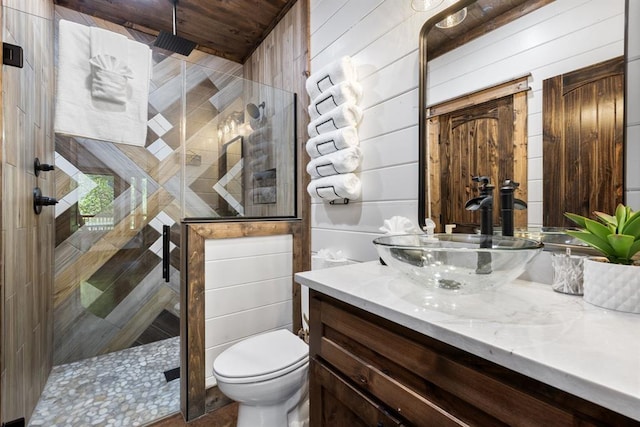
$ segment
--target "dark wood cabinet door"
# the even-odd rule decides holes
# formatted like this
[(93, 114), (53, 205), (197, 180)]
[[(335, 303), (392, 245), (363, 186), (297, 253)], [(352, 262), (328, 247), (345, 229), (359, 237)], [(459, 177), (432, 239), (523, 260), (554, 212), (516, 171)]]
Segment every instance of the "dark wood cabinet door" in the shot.
[(314, 358), (310, 363), (310, 427), (387, 427), (404, 425), (401, 421), (387, 412), (385, 408), (355, 388), (328, 367)]
[(594, 211), (614, 212), (617, 204), (623, 202), (624, 174), (624, 136), (624, 59), (620, 57), (548, 79), (543, 82), (543, 222), (544, 226), (574, 226), (563, 216), (565, 211), (591, 217)]

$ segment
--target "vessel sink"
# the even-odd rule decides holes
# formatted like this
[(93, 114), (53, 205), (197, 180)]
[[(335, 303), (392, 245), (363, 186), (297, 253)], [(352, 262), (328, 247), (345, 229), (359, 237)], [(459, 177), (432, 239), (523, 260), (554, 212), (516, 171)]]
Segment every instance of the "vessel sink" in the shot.
[(390, 267), (404, 274), (413, 281), (423, 286), (449, 294), (465, 294), (474, 293), (501, 285), (514, 280), (523, 273), (527, 263), (542, 250), (543, 244), (538, 241), (517, 237), (489, 236), (474, 234), (405, 234), (379, 237), (373, 241), (380, 257)]

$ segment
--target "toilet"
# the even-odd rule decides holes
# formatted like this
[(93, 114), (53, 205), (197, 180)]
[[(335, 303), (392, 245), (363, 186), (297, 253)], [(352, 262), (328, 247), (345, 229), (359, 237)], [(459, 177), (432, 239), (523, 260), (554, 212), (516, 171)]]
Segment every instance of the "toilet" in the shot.
[(308, 345), (288, 330), (276, 330), (251, 337), (235, 344), (224, 351), (213, 362), (213, 372), (220, 390), (223, 394), (239, 403), (238, 420), (237, 427), (303, 427), (308, 425), (308, 376), (309, 356)]

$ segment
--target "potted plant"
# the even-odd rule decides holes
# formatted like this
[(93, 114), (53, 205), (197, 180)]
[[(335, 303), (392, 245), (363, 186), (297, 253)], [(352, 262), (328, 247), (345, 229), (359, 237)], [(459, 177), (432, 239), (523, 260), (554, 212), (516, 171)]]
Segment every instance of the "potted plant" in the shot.
[(636, 313), (640, 313), (640, 245), (640, 211), (635, 212), (629, 207), (619, 204), (616, 209), (614, 215), (594, 211), (597, 220), (566, 212), (565, 216), (578, 225), (582, 229), (578, 231), (567, 230), (567, 234), (579, 239), (600, 252), (604, 258), (589, 258), (584, 261), (584, 298), (587, 302), (605, 308)]

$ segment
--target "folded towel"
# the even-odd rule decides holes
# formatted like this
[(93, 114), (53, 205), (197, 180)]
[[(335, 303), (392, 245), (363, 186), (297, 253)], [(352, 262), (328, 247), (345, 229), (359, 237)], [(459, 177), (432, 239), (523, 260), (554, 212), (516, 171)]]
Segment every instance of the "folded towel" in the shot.
[(343, 149), (359, 145), (358, 135), (354, 126), (348, 126), (337, 130), (321, 134), (321, 135), (309, 139), (306, 144), (306, 150), (312, 159)]
[(327, 90), (332, 86), (336, 85), (344, 81), (357, 81), (357, 75), (356, 69), (350, 57), (344, 56), (338, 60), (324, 66), (310, 75), (306, 82), (306, 89), (311, 99), (315, 99), (322, 93)]
[(266, 169), (266, 165), (268, 161), (269, 160), (268, 155), (264, 154), (265, 155), (258, 156), (254, 158), (250, 161), (248, 165), (248, 169), (252, 171), (262, 171)]
[(250, 144), (257, 144), (270, 139), (272, 134), (270, 125), (267, 125), (260, 128), (253, 130), (247, 137), (247, 142)]
[(92, 83), (91, 92), (93, 97), (112, 102), (123, 104), (127, 102), (127, 80), (133, 77), (132, 71), (126, 64), (128, 53), (129, 40), (125, 36), (97, 27), (90, 27), (90, 60), (92, 75)]
[(148, 115), (148, 99), (151, 68), (151, 52), (148, 46), (127, 39), (127, 56), (120, 61), (131, 70), (131, 78), (127, 79), (125, 104), (92, 97), (91, 66), (91, 32), (89, 27), (61, 19), (59, 26), (59, 51), (54, 128), (55, 132), (112, 142), (144, 146), (146, 138)]
[(133, 74), (130, 68), (110, 55), (98, 55), (90, 59), (92, 79), (91, 94), (94, 98), (102, 99), (124, 105), (127, 101), (127, 81), (133, 78)]
[(313, 178), (316, 178), (345, 173), (353, 172), (360, 164), (361, 151), (359, 147), (350, 147), (314, 159), (309, 162), (306, 169), (308, 174)]
[(349, 126), (357, 126), (362, 117), (362, 110), (357, 106), (351, 103), (345, 103), (322, 115), (308, 125), (308, 133), (310, 137), (313, 137), (325, 133)]
[(272, 186), (264, 187), (255, 188), (250, 191), (250, 197), (254, 204), (259, 204), (276, 203), (277, 199), (277, 191), (276, 187)]
[(361, 193), (361, 183), (359, 178), (353, 173), (347, 173), (320, 178), (312, 180), (307, 187), (307, 191), (313, 198), (329, 200), (344, 199), (354, 200), (359, 198)]
[(269, 151), (270, 145), (268, 141), (263, 141), (257, 144), (249, 145), (249, 156), (252, 157), (257, 157), (263, 155), (268, 155)]
[(312, 121), (319, 117), (319, 116), (328, 112), (341, 104), (349, 102), (350, 103), (357, 104), (362, 94), (362, 87), (359, 83), (351, 81), (345, 81), (331, 87), (312, 101), (308, 108), (308, 111)]

